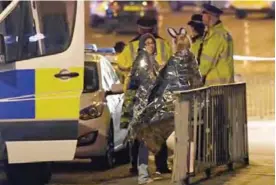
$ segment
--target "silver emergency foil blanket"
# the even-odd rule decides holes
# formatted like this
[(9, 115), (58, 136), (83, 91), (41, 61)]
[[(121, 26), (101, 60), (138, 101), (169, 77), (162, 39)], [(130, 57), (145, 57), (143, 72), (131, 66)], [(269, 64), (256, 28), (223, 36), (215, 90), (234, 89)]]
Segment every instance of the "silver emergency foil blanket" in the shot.
[[(156, 80), (141, 84), (136, 94), (137, 102), (143, 102), (143, 106), (139, 105), (134, 106), (134, 115), (131, 123), (132, 127), (132, 131), (137, 138), (145, 142), (151, 152), (156, 153), (160, 150), (161, 146), (174, 130), (174, 104), (175, 98), (172, 91), (187, 90), (200, 87), (203, 85), (201, 75), (199, 71), (197, 62), (194, 56), (190, 51), (184, 50), (183, 52), (178, 52), (170, 58), (168, 62), (160, 72)], [(140, 107), (139, 111), (136, 111), (136, 106)]]
[(139, 125), (141, 123), (135, 118), (139, 118), (142, 113), (145, 109), (149, 102), (148, 101), (148, 96), (149, 96), (152, 89), (154, 88), (157, 76), (158, 67), (157, 63), (154, 58), (154, 55), (149, 55), (146, 51), (142, 49), (143, 50), (139, 50), (138, 54), (134, 62), (130, 75), (130, 83), (129, 88), (130, 90), (134, 90), (136, 91), (135, 96), (133, 102), (132, 119), (130, 123), (130, 136), (133, 140), (136, 137), (137, 129), (134, 129), (135, 125)]

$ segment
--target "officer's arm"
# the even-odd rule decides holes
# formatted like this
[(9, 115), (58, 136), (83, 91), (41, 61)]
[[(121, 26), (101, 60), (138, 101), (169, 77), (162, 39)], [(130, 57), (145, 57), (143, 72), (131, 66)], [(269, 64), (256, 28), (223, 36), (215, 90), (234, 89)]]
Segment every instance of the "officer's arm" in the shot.
[(128, 44), (127, 47), (126, 45), (122, 53), (119, 54), (117, 59), (118, 69), (122, 72), (129, 72), (131, 67), (132, 62), (129, 60), (132, 60), (131, 57), (129, 46)]
[(207, 75), (213, 66), (216, 64), (219, 54), (222, 50), (224, 41), (223, 38), (219, 35), (216, 36), (215, 35), (212, 39), (208, 40), (208, 44), (204, 46), (203, 45), (203, 50), (200, 59), (200, 64), (199, 68), (202, 75), (203, 76), (207, 76)]
[(131, 67), (132, 63), (131, 58), (129, 45), (126, 45), (122, 53), (119, 54), (117, 59), (117, 63), (118, 69), (123, 77), (123, 79), (124, 79), (122, 83), (124, 84), (124, 92), (126, 92), (128, 86), (129, 80), (129, 74)]

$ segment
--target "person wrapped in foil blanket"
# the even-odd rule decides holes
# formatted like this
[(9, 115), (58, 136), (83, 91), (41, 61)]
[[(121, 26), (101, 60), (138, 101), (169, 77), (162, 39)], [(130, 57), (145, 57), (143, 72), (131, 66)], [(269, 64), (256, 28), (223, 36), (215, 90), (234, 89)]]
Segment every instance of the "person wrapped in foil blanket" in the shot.
[(185, 29), (182, 27), (178, 33), (173, 29), (169, 27), (168, 31), (175, 40), (177, 50), (175, 54), (170, 58), (168, 62), (160, 72), (153, 84), (141, 84), (136, 94), (136, 98), (143, 99), (141, 102), (147, 102), (147, 106), (143, 105), (143, 109), (140, 109), (133, 117), (131, 124), (133, 129), (136, 133), (136, 137), (140, 140), (143, 140), (151, 152), (156, 153), (160, 150), (161, 146), (174, 130), (174, 104), (175, 98), (172, 91), (183, 90), (187, 90), (203, 86), (202, 79), (195, 56), (190, 51), (190, 41)]
[(129, 76), (129, 85), (128, 89), (135, 91), (135, 96), (133, 100), (132, 120), (130, 123), (130, 133), (128, 139), (133, 140), (136, 136), (137, 131), (140, 129), (135, 126), (139, 126), (141, 122), (135, 119), (140, 117), (139, 115), (143, 112), (145, 108), (148, 104), (148, 97), (150, 94), (149, 92), (153, 89), (158, 75), (158, 71), (160, 67), (155, 59), (156, 51), (152, 51), (152, 55), (146, 49), (146, 43), (149, 38), (154, 42), (154, 48), (156, 44), (154, 37), (150, 34), (143, 34), (139, 40), (139, 49)]

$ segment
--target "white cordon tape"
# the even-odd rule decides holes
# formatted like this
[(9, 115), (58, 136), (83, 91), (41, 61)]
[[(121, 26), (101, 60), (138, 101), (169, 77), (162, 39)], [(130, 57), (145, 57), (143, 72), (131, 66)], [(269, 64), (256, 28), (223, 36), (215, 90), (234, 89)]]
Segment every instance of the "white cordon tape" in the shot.
[(268, 62), (275, 61), (275, 58), (269, 57), (260, 57), (250, 56), (246, 56), (234, 55), (234, 60), (239, 61), (248, 61), (253, 62), (264, 61)]

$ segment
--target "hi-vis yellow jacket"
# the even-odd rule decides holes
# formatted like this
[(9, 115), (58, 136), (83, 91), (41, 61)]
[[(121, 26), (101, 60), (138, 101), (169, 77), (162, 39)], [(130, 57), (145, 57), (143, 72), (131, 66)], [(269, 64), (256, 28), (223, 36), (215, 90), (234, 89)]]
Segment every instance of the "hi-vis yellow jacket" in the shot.
[[(124, 90), (126, 90), (129, 83), (128, 80), (128, 76), (132, 66), (132, 64), (137, 54), (137, 52), (139, 44), (139, 40), (134, 40), (136, 41), (132, 41), (127, 45), (126, 45), (123, 51), (123, 52), (118, 55), (117, 64), (118, 62), (118, 68), (123, 75), (124, 77)], [(158, 64), (162, 66), (165, 65), (168, 60), (173, 54), (171, 45), (166, 41), (161, 38), (156, 38), (157, 52), (156, 60), (158, 63)]]
[(203, 42), (203, 48), (202, 53), (200, 57), (200, 66), (199, 66), (201, 74), (206, 77), (206, 81), (205, 85), (225, 84), (234, 82), (234, 71), (233, 48), (233, 40), (231, 36), (228, 32), (224, 27), (221, 22), (214, 26), (209, 29), (207, 34)]

